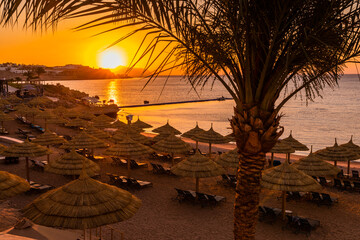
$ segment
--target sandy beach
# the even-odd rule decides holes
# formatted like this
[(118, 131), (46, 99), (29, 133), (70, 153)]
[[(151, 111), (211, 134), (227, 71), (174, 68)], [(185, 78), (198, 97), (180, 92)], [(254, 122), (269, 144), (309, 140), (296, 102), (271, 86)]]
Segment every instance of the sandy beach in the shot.
[[(142, 200), (142, 206), (133, 218), (123, 222), (110, 225), (102, 229), (103, 239), (110, 239), (110, 227), (116, 229), (115, 236), (119, 237), (122, 231), (126, 240), (177, 239), (192, 240), (196, 239), (213, 240), (232, 239), (234, 190), (221, 184), (221, 177), (201, 179), (200, 184), (201, 192), (219, 195), (226, 197), (226, 201), (214, 207), (205, 207), (184, 203), (179, 203), (175, 198), (177, 194), (174, 188), (187, 189), (195, 189), (195, 179), (164, 175), (156, 175), (148, 168), (142, 168), (131, 171), (131, 176), (137, 179), (153, 182), (153, 187), (130, 191)], [(335, 189), (327, 187), (322, 189), (321, 192), (329, 193), (332, 197), (338, 198), (338, 202), (331, 207), (317, 205), (308, 201), (287, 201), (287, 209), (292, 210), (293, 214), (319, 220), (321, 224), (319, 228), (312, 232), (309, 237), (302, 233), (296, 235), (289, 230), (282, 229), (283, 225), (281, 221), (271, 224), (259, 222), (257, 226), (256, 239), (355, 239), (360, 233), (358, 222), (360, 218), (360, 202), (358, 201), (359, 193), (340, 192)], [(1, 203), (1, 213), (0, 230), (4, 230), (12, 226), (21, 215), (19, 210), (40, 195), (30, 195), (22, 194)], [(70, 182), (71, 178), (30, 169), (30, 177), (33, 181), (58, 187)], [(126, 169), (113, 164), (109, 157), (99, 163), (101, 167), (101, 174), (100, 181), (107, 183), (109, 179), (105, 173), (114, 173), (120, 175), (126, 175)], [(281, 208), (280, 192), (263, 189), (261, 193), (261, 205)], [(25, 159), (20, 159), (20, 164), (10, 165), (1, 164), (0, 169), (25, 177)], [(9, 130), (10, 136), (19, 137), (15, 132), (20, 128), (25, 128), (20, 123), (13, 121), (5, 123), (5, 127)], [(49, 129), (56, 132), (60, 135), (73, 135), (77, 131), (70, 129), (50, 124)], [(218, 151), (230, 150), (236, 145), (226, 144), (224, 145), (214, 145), (213, 150)], [(59, 157), (63, 150), (52, 148), (53, 152), (51, 159)], [(208, 149), (207, 144), (200, 143), (199, 147), (205, 153)], [(157, 160), (151, 160), (151, 162), (160, 163), (166, 166), (170, 166), (171, 162), (164, 162)], [(104, 150), (96, 149), (95, 154), (100, 155)], [(37, 159), (46, 161), (46, 156)], [(300, 156), (292, 156), (295, 161)], [(282, 158), (281, 153), (275, 157)], [(357, 169), (359, 164), (353, 164)], [(191, 140), (185, 140), (193, 144)]]

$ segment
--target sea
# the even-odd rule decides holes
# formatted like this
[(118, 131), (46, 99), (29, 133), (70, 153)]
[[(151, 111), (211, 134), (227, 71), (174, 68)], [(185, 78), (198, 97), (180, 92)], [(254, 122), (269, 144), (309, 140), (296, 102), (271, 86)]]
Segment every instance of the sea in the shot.
[[(318, 97), (308, 103), (301, 94), (292, 99), (283, 107), (282, 112), (283, 116), (280, 122), (285, 131), (281, 138), (287, 137), (291, 131), (294, 138), (310, 147), (313, 146), (313, 151), (334, 145), (336, 139), (338, 144), (347, 143), (353, 135), (353, 143), (360, 145), (360, 78), (356, 75), (344, 75), (339, 82), (339, 86), (332, 89), (328, 87), (322, 91), (322, 97)], [(88, 93), (91, 96), (97, 96), (102, 100), (108, 101), (112, 99), (118, 106), (141, 105), (147, 100), (150, 104), (194, 100), (214, 99), (224, 97), (231, 97), (225, 88), (219, 82), (209, 83), (207, 85), (194, 87), (180, 76), (172, 76), (170, 77), (159, 77), (152, 81), (140, 78), (117, 79), (81, 80), (62, 80), (46, 82), (52, 84), (59, 83), (67, 87)], [(197, 122), (201, 128), (207, 130), (212, 126), (215, 131), (225, 135), (231, 133), (229, 121), (233, 114), (233, 109), (235, 105), (233, 100), (216, 101), (199, 102), (154, 106), (147, 106), (132, 108), (122, 108), (117, 115), (120, 120), (125, 121), (127, 115), (133, 115), (133, 121), (139, 118), (155, 127), (163, 126), (166, 122), (183, 132), (195, 127)], [(296, 152), (301, 155), (306, 155), (310, 152)]]

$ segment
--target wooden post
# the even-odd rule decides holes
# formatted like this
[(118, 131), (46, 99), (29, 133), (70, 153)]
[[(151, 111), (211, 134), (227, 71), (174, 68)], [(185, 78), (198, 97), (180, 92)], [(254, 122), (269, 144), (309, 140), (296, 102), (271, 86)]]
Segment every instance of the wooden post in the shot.
[(282, 194), (282, 219), (285, 220), (286, 220), (285, 214), (286, 204), (286, 191), (283, 191)]
[(26, 177), (28, 182), (30, 182), (29, 169), (29, 160), (27, 156), (26, 159)]
[(209, 143), (209, 157), (211, 160), (211, 145), (213, 144)]
[(337, 161), (334, 161), (334, 166), (337, 166)]
[(171, 153), (172, 166), (174, 166), (174, 153)]
[[(50, 163), (50, 154), (47, 154), (47, 159), (49, 165)], [(50, 147), (50, 145), (47, 145), (48, 150)]]
[(195, 154), (197, 152), (198, 148), (198, 141), (196, 141), (196, 147)]
[(349, 175), (350, 173), (350, 160), (348, 160), (347, 174)]
[(199, 179), (197, 176), (196, 181), (196, 192), (199, 192)]
[(270, 167), (273, 167), (274, 155), (274, 153), (271, 153), (271, 160)]

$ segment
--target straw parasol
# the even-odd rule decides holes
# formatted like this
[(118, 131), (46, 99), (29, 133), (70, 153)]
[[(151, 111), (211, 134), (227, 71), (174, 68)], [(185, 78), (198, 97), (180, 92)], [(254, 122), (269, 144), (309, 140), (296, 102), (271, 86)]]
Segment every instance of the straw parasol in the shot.
[(85, 130), (86, 133), (95, 137), (99, 139), (105, 139), (110, 138), (110, 135), (107, 133), (99, 129), (92, 126), (87, 126)]
[(82, 171), (83, 168), (90, 177), (97, 175), (99, 173), (100, 169), (99, 165), (92, 161), (82, 155), (78, 154), (75, 150), (76, 149), (72, 149), (69, 153), (65, 153), (59, 158), (45, 166), (45, 171), (57, 174), (64, 175), (80, 175)]
[(353, 160), (359, 159), (360, 157), (359, 155), (349, 150), (346, 147), (338, 146), (336, 138), (335, 139), (335, 143), (333, 147), (327, 147), (324, 149), (319, 150), (315, 152), (316, 156), (321, 159), (323, 160), (330, 161), (334, 161), (334, 165), (336, 166), (337, 165), (337, 161), (347, 161), (348, 163), (348, 175), (350, 171), (350, 161)]
[(235, 142), (236, 141), (234, 133), (230, 133), (230, 134), (223, 136), (230, 142)]
[(181, 132), (173, 127), (169, 124), (169, 121), (166, 121), (168, 122), (164, 125), (159, 127), (152, 130), (152, 132), (159, 133), (166, 133), (170, 134), (171, 133), (175, 135), (181, 134)]
[(211, 128), (207, 131), (200, 132), (200, 133), (190, 138), (196, 141), (207, 143), (209, 143), (209, 158), (211, 158), (211, 146), (213, 143), (216, 144), (221, 144), (230, 142), (227, 139), (219, 133), (213, 130), (213, 127), (211, 123)]
[(112, 124), (109, 122), (103, 122), (97, 121), (99, 122), (94, 122), (93, 121), (92, 126), (100, 129), (111, 128), (112, 128)]
[[(182, 134), (182, 137), (190, 138), (190, 139), (194, 136), (199, 135), (204, 132), (206, 131), (198, 126), (198, 122), (196, 122), (196, 124), (195, 128), (191, 129), (188, 131)], [(199, 141), (195, 140), (196, 144), (196, 150), (195, 148), (196, 152), (198, 148), (198, 142)]]
[(2, 111), (0, 111), (0, 120), (2, 129), (4, 129), (4, 121), (9, 121), (13, 120), (13, 118), (7, 114), (6, 114)]
[(68, 109), (63, 106), (60, 106), (56, 107), (53, 111), (55, 115), (56, 113), (56, 115), (64, 117), (64, 116), (68, 111)]
[(321, 188), (321, 185), (314, 179), (308, 175), (292, 166), (286, 161), (278, 166), (264, 170), (262, 174), (262, 180), (261, 185), (266, 188), (273, 190), (277, 190), (282, 191), (282, 214), (284, 221), (285, 219), (286, 191), (302, 191), (306, 192), (315, 191)]
[(7, 97), (6, 100), (12, 103), (19, 103), (23, 101), (22, 99), (17, 97), (18, 96), (12, 95), (11, 95)]
[(93, 120), (95, 117), (95, 115), (87, 111), (85, 111), (81, 112), (78, 116), (80, 118), (86, 120)]
[(30, 112), (30, 108), (24, 104), (21, 104), (17, 106), (16, 105), (15, 109), (17, 112), (23, 116), (25, 115), (26, 117)]
[(138, 120), (130, 125), (137, 127), (138, 128), (144, 129), (145, 128), (150, 128), (153, 126), (140, 120), (140, 118), (138, 115)]
[(297, 140), (293, 138), (292, 133), (292, 131), (290, 131), (290, 135), (287, 138), (280, 140), (286, 143), (292, 147), (295, 151), (307, 151), (310, 149), (307, 146), (301, 143)]
[(122, 141), (124, 135), (125, 135), (135, 141), (144, 144), (148, 143), (151, 141), (145, 136), (140, 134), (137, 129), (131, 126), (132, 125), (127, 125), (127, 126), (120, 129), (116, 131), (114, 135), (111, 137), (116, 141)]
[(239, 158), (238, 149), (236, 148), (234, 149), (229, 151), (218, 156), (215, 162), (224, 167), (237, 168), (239, 167)]
[(43, 112), (39, 109), (35, 107), (30, 107), (29, 109), (28, 107), (27, 113), (32, 115), (32, 120), (34, 123), (35, 116)]
[(274, 153), (282, 153), (286, 154), (286, 160), (284, 160), (290, 162), (290, 153), (294, 153), (295, 152), (295, 148), (294, 150), (287, 142), (280, 141), (277, 141), (277, 142), (271, 150), (270, 149), (271, 155), (271, 161), (270, 166), (273, 166)]
[(6, 105), (10, 105), (11, 104), (8, 100), (4, 98), (0, 98), (0, 105), (4, 105), (2, 106)]
[(30, 106), (39, 107), (39, 106), (42, 107), (47, 107), (47, 106), (52, 104), (54, 102), (48, 98), (44, 96), (38, 96), (40, 97), (36, 97), (30, 100), (27, 104)]
[[(47, 146), (48, 149), (50, 145), (62, 144), (66, 142), (67, 141), (63, 138), (57, 135), (56, 133), (46, 130), (43, 134), (39, 135), (36, 139), (32, 140), (33, 143), (38, 144), (43, 146)], [(50, 158), (48, 153), (48, 163), (50, 163)]]
[(79, 116), (79, 112), (72, 110), (67, 110), (63, 115), (64, 117), (71, 118), (75, 118)]
[(178, 175), (186, 177), (192, 177), (196, 178), (196, 192), (199, 192), (199, 178), (202, 178), (218, 176), (222, 174), (225, 174), (225, 170), (219, 165), (213, 161), (197, 152), (195, 154), (184, 160), (178, 163), (171, 168), (171, 172), (175, 174), (176, 175)]
[(192, 148), (189, 144), (183, 141), (179, 138), (172, 134), (165, 139), (160, 141), (159, 141), (153, 145), (151, 147), (157, 151), (162, 152), (170, 153), (171, 155), (172, 165), (174, 165), (174, 154), (184, 154), (190, 151)]
[(84, 172), (83, 172), (78, 179), (71, 182), (59, 188), (50, 191), (40, 196), (23, 209), (24, 216), (37, 224), (45, 226), (66, 228), (73, 229), (83, 229), (94, 228), (126, 220), (130, 218), (134, 215), (141, 205), (141, 200), (125, 190), (100, 182), (91, 178)]
[(47, 148), (34, 143), (30, 143), (27, 139), (22, 143), (16, 143), (3, 150), (1, 153), (3, 156), (14, 157), (25, 157), (26, 159), (26, 172), (27, 180), (30, 181), (29, 170), (29, 157), (37, 157), (46, 155), (52, 152)]
[(46, 130), (47, 126), (47, 120), (52, 119), (58, 118), (53, 114), (53, 113), (47, 110), (43, 111), (36, 115), (37, 118), (44, 119), (44, 127)]
[(147, 156), (153, 152), (150, 148), (146, 146), (131, 139), (125, 135), (124, 136), (122, 140), (123, 141), (118, 142), (113, 146), (107, 149), (104, 153), (106, 155), (113, 156), (117, 156), (127, 158), (127, 164), (128, 172), (130, 169), (130, 163), (129, 159), (130, 159)]
[(111, 127), (114, 128), (119, 128), (117, 129), (122, 128), (127, 126), (129, 125), (119, 120), (118, 120), (114, 122)]
[(93, 122), (103, 122), (110, 123), (115, 121), (116, 120), (104, 114), (102, 114), (98, 116), (93, 119)]
[(357, 154), (360, 154), (360, 146), (359, 146), (355, 144), (354, 144), (352, 140), (353, 136), (351, 134), (351, 138), (348, 143), (342, 144), (341, 143), (340, 147), (344, 147), (353, 152)]
[(312, 152), (312, 148), (311, 146), (311, 151), (309, 155), (307, 157), (301, 158), (297, 161), (290, 165), (302, 171), (310, 176), (317, 176), (315, 177), (322, 176), (333, 176), (337, 175), (340, 171), (340, 169), (320, 159), (314, 154)]
[(71, 120), (67, 123), (66, 122), (65, 126), (70, 127), (74, 127), (79, 128), (84, 127), (88, 125), (88, 122), (84, 120), (77, 117), (76, 118)]
[(175, 135), (174, 134), (168, 133), (161, 133), (157, 135), (152, 138), (153, 143), (154, 142), (158, 142), (163, 140), (167, 138), (171, 135)]
[(24, 179), (18, 176), (4, 171), (0, 171), (0, 200), (3, 200), (24, 192), (29, 191), (30, 187), (29, 183)]
[(71, 140), (63, 144), (61, 147), (62, 148), (68, 149), (77, 148), (81, 149), (82, 148), (94, 149), (95, 148), (102, 148), (107, 147), (107, 144), (101, 140), (92, 136), (88, 134), (84, 131), (83, 131), (78, 134), (74, 136), (73, 136)]

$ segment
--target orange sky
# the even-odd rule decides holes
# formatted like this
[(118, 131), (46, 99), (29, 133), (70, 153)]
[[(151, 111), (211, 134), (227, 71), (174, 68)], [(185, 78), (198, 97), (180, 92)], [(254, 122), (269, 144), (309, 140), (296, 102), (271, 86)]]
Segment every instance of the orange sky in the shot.
[[(92, 37), (92, 35), (98, 33), (100, 29), (95, 29), (77, 32), (70, 29), (76, 25), (69, 22), (61, 22), (57, 30), (53, 33), (51, 30), (46, 33), (34, 32), (31, 30), (24, 30), (20, 25), (12, 29), (10, 27), (4, 28), (0, 28), (1, 33), (0, 38), (0, 63), (5, 62), (11, 62), (27, 64), (40, 64), (49, 66), (53, 66), (69, 64), (81, 64), (97, 68), (99, 67), (98, 54), (116, 39), (126, 34), (126, 30), (108, 33), (103, 35)], [(123, 52), (123, 56), (128, 62), (136, 51), (143, 36), (138, 36), (127, 39), (115, 46), (119, 51)], [(355, 66), (351, 64), (345, 71), (349, 74), (357, 72)], [(141, 64), (137, 67), (143, 67)]]

